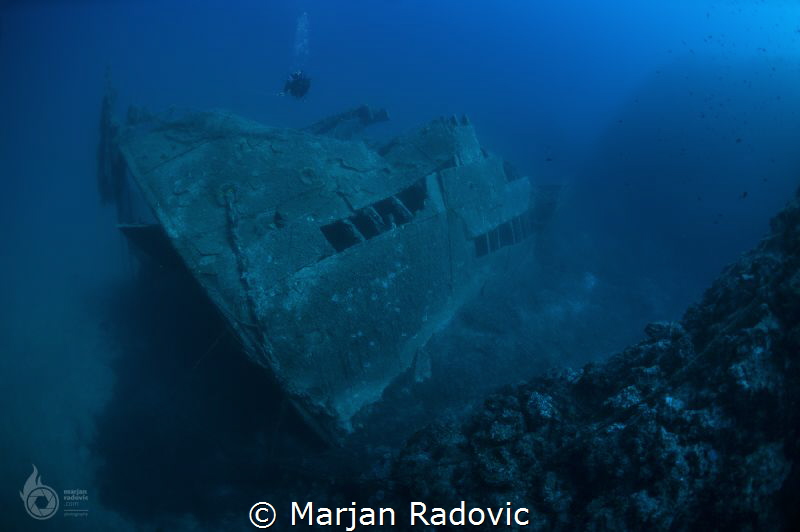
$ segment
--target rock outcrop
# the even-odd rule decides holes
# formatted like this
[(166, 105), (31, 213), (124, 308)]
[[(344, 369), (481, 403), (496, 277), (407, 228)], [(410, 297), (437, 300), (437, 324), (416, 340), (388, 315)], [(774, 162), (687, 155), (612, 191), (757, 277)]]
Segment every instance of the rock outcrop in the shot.
[(674, 530), (699, 529), (776, 530), (791, 528), (798, 520), (797, 496), (800, 491), (800, 278), (800, 195), (771, 222), (771, 233), (758, 247), (727, 268), (697, 304), (688, 309), (681, 322), (658, 322), (645, 327), (646, 339), (601, 364), (590, 364), (577, 371), (568, 370), (496, 392), (466, 421), (429, 427), (408, 440), (385, 478), (394, 488), (389, 498), (424, 501), (430, 506), (452, 507), (462, 500), (477, 506), (514, 504), (531, 508), (531, 529), (581, 530)]

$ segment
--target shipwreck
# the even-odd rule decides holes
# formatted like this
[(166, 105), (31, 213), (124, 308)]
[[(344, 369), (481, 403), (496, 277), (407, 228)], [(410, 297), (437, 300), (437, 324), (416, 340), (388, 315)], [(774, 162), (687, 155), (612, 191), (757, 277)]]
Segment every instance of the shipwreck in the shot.
[(131, 108), (123, 124), (112, 116), (113, 98), (108, 94), (103, 104), (98, 178), (102, 197), (116, 202), (121, 230), (136, 246), (162, 261), (170, 254), (183, 263), (238, 337), (248, 358), (269, 372), (310, 426), (333, 442), (352, 429), (352, 419), (361, 409), (379, 399), (385, 388), (400, 375), (426, 367), (423, 347), (435, 331), (445, 325), (464, 302), (475, 296), (487, 278), (533, 241), (556, 207), (557, 187), (537, 186), (503, 159), (483, 149), (467, 117), (442, 118), (384, 144), (369, 143), (358, 137), (365, 126), (388, 119), (387, 113), (364, 106), (301, 129), (270, 127), (222, 111), (151, 114)]

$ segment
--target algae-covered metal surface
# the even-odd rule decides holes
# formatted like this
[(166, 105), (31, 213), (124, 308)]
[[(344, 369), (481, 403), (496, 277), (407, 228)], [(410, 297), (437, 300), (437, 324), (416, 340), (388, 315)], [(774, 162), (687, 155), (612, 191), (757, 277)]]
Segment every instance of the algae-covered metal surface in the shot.
[[(503, 160), (483, 150), (467, 117), (440, 119), (380, 147), (319, 132), (335, 130), (336, 120), (302, 130), (268, 127), (225, 112), (197, 112), (175, 119), (148, 117), (120, 130), (116, 142), (131, 179), (135, 182), (180, 257), (241, 340), (248, 356), (271, 373), (312, 426), (330, 438), (351, 430), (351, 420), (359, 410), (377, 400), (390, 381), (424, 361), (419, 359), (422, 347), (436, 329), (445, 325), (465, 300), (474, 295), (487, 276), (536, 233), (552, 201), (544, 201), (528, 178), (518, 176)], [(369, 113), (367, 123), (386, 116)], [(341, 115), (350, 118), (365, 114), (352, 112)]]

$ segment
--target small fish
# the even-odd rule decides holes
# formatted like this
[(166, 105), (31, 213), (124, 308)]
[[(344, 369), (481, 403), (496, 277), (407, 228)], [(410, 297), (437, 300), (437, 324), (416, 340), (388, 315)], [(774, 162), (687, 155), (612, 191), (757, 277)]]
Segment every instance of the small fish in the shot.
[(749, 192), (745, 191), (741, 193), (740, 198), (741, 199), (746, 199), (748, 197), (748, 193)]

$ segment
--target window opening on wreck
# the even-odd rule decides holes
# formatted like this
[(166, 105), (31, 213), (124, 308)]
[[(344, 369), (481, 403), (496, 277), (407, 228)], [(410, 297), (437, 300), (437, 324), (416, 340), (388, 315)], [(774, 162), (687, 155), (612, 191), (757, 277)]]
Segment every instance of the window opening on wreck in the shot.
[(394, 195), (376, 202), (359, 210), (349, 217), (321, 227), (323, 234), (338, 253), (358, 243), (375, 237), (396, 227), (411, 222), (415, 214), (424, 209), (428, 195), (427, 181), (423, 178)]
[(398, 193), (397, 197), (406, 207), (409, 211), (413, 214), (423, 209), (428, 195), (427, 186), (427, 181), (422, 179)]
[(487, 255), (489, 251), (487, 236), (485, 233), (475, 238), (475, 251), (477, 257), (481, 257)]
[(501, 248), (521, 242), (533, 234), (534, 218), (533, 210), (531, 209), (500, 224), (489, 231), (474, 238), (476, 257), (482, 257)]
[(385, 223), (381, 216), (371, 206), (366, 208), (362, 209), (353, 216), (350, 217), (350, 219), (359, 232), (367, 239), (370, 239), (379, 234), (385, 230)]
[(490, 251), (494, 252), (499, 249), (499, 238), (497, 229), (492, 229), (494, 230), (489, 231), (488, 236), (490, 247)]
[(322, 232), (328, 241), (338, 253), (362, 241), (363, 238), (354, 225), (348, 220), (341, 220), (321, 227)]
[(513, 232), (511, 223), (507, 221), (501, 224), (498, 229), (499, 234), (500, 246), (503, 247), (509, 245), (513, 245), (514, 241)]
[(374, 207), (383, 220), (386, 227), (391, 228), (397, 225), (401, 225), (411, 221), (412, 215), (408, 209), (394, 197), (391, 197), (374, 203)]

